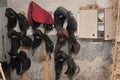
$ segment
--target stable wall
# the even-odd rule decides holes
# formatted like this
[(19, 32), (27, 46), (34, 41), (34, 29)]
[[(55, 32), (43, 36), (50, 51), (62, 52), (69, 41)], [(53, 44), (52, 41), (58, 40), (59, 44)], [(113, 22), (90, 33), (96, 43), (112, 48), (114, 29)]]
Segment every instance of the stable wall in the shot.
[[(109, 2), (107, 1), (109, 0), (32, 0), (35, 2), (40, 5), (40, 6), (48, 11), (52, 11), (53, 14), (54, 12), (55, 11), (57, 7), (62, 6), (66, 8), (67, 9), (72, 12), (76, 19), (78, 20), (78, 12), (80, 7), (82, 6), (86, 6), (88, 4), (96, 4), (94, 3), (98, 4), (98, 6), (102, 8), (106, 8), (110, 6)], [(27, 18), (28, 6), (30, 1), (33, 1), (31, 0), (8, 0), (7, 3), (8, 7), (10, 7), (17, 11), (18, 12), (24, 11)], [(54, 32), (49, 33), (51, 36), (51, 34), (55, 34), (55, 30)]]
[[(32, 0), (41, 6), (43, 8), (49, 11), (50, 11), (54, 12), (57, 7), (59, 6), (63, 6), (64, 7), (73, 13), (73, 15), (77, 18), (78, 11), (81, 6), (86, 6), (88, 4), (93, 4), (97, 3), (99, 6), (100, 7), (105, 7), (103, 8), (108, 7), (109, 7), (108, 0), (64, 0), (66, 1), (62, 0)], [(26, 14), (27, 16), (28, 6), (30, 1), (33, 1), (31, 0), (8, 0), (8, 7), (10, 7), (14, 8), (17, 12), (24, 11)]]
[(7, 20), (6, 19), (4, 14), (7, 4), (7, 0), (0, 0), (0, 62), (3, 61), (5, 61), (5, 57), (7, 56), (6, 53), (8, 52), (6, 48), (5, 47), (4, 49), (5, 45), (7, 45), (5, 42), (6, 34), (4, 34), (5, 32), (5, 28)]
[[(111, 54), (112, 55), (111, 49), (112, 45), (112, 41), (96, 41), (88, 39), (89, 40), (83, 39), (81, 39), (77, 38), (77, 39), (81, 45), (81, 48), (79, 54), (75, 56), (74, 57), (75, 60), (77, 65), (79, 65), (80, 69), (80, 73), (74, 76), (74, 79), (77, 80), (107, 80), (110, 73), (107, 69), (112, 62)], [(76, 19), (77, 21), (78, 16), (78, 12), (80, 7), (88, 4), (92, 4), (96, 3), (101, 7), (109, 7), (108, 0), (34, 0), (34, 2), (38, 3), (40, 6), (49, 11), (50, 11), (54, 12), (55, 10), (58, 6), (62, 6), (66, 8), (70, 11), (72, 12)], [(32, 64), (27, 74), (28, 78), (28, 80), (43, 80), (43, 61), (42, 63), (39, 59), (39, 56), (43, 54), (42, 50), (44, 49), (40, 47), (42, 49), (38, 49), (38, 50), (34, 56), (31, 56), (31, 54), (29, 54), (30, 59), (31, 57)], [(28, 5), (31, 0), (8, 0), (7, 5), (8, 3), (8, 7), (10, 7), (16, 10), (16, 12), (24, 11), (27, 17)], [(50, 62), (49, 67), (49, 73), (50, 71), (49, 77), (50, 75), (49, 80), (54, 80), (54, 75), (55, 77), (54, 70), (54, 64), (53, 56), (51, 60), (48, 61)], [(20, 80), (20, 76), (18, 76), (15, 73), (12, 75), (11, 75), (13, 79), (11, 80), (18, 80), (18, 77), (19, 77)], [(54, 43), (55, 41), (56, 43), (56, 36), (54, 35), (50, 35), (50, 36)], [(61, 80), (67, 80), (67, 76), (66, 76), (62, 74)], [(55, 34), (55, 32), (52, 32), (52, 34)], [(80, 24), (79, 21), (78, 23)], [(67, 51), (67, 48), (66, 49)], [(17, 77), (14, 77), (15, 76)]]

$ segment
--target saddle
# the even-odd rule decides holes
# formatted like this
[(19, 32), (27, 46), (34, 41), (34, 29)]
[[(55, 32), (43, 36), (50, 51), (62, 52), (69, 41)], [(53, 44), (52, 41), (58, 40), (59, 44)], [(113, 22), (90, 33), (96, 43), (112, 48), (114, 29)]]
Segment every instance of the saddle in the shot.
[[(29, 59), (24, 51), (20, 51), (18, 54), (18, 48), (19, 50), (20, 46), (27, 47), (25, 48), (30, 47), (31, 47), (32, 40), (28, 37), (26, 35), (26, 30), (28, 29), (28, 25), (27, 20), (24, 15), (20, 14), (18, 14), (11, 8), (7, 8), (5, 14), (5, 15), (8, 19), (7, 27), (8, 31), (7, 36), (8, 34), (8, 38), (10, 38), (11, 42), (11, 48), (9, 53), (7, 54), (9, 54), (11, 58), (10, 57), (10, 62), (9, 64), (10, 66), (13, 70), (16, 69), (17, 74), (20, 75), (27, 70), (28, 70), (31, 64), (31, 63), (30, 59)], [(17, 31), (17, 29), (20, 29), (20, 31)], [(16, 23), (18, 22), (19, 24)], [(21, 44), (22, 41), (22, 46)]]
[(40, 47), (40, 45), (44, 39), (46, 46), (46, 50), (48, 53), (49, 54), (53, 52), (54, 46), (54, 45), (51, 39), (45, 34), (43, 34), (41, 30), (37, 29), (35, 29), (33, 34), (34, 38), (33, 40), (32, 49), (35, 50), (39, 45)]
[[(61, 74), (64, 63), (66, 62), (66, 63), (68, 67), (67, 71), (64, 73), (69, 76), (70, 80), (71, 80), (71, 79), (76, 72), (77, 71), (78, 73), (79, 71), (79, 67), (77, 66), (76, 65), (72, 57), (71, 58), (71, 54), (75, 53), (76, 54), (78, 53), (80, 49), (80, 45), (77, 41), (74, 35), (74, 33), (77, 29), (77, 22), (71, 12), (70, 12), (66, 9), (63, 7), (59, 7), (55, 10), (54, 15), (54, 25), (56, 29), (57, 33), (57, 39), (58, 37), (57, 42), (55, 48), (55, 66), (56, 76), (56, 80), (59, 80), (60, 78), (60, 74)], [(61, 52), (61, 48), (66, 44), (64, 43), (68, 42), (69, 55), (68, 55), (62, 51)], [(66, 19), (68, 23), (69, 24), (65, 25), (66, 27), (65, 29), (64, 27), (64, 23), (65, 23)], [(78, 71), (77, 70), (78, 68)]]
[(66, 71), (65, 70), (65, 74), (69, 76), (70, 77), (71, 77), (77, 72), (78, 74), (79, 70), (79, 69), (78, 65), (77, 67), (73, 59), (70, 55), (68, 55), (62, 51), (60, 50), (58, 50), (55, 54), (55, 66), (56, 76), (56, 80), (59, 80), (61, 72), (62, 72), (63, 67), (64, 63), (66, 63), (68, 67)]
[(12, 70), (16, 69), (17, 74), (20, 75), (30, 68), (31, 63), (30, 59), (29, 59), (24, 51), (21, 51), (15, 55), (12, 55), (14, 54), (9, 52), (10, 56), (11, 56), (10, 61), (10, 63), (9, 64), (12, 69)]

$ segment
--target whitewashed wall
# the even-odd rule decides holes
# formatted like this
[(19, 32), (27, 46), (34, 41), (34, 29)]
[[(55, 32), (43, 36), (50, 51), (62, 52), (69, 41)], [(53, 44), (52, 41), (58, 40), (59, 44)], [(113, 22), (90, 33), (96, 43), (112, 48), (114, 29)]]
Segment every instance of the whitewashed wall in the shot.
[(6, 37), (5, 27), (7, 23), (7, 21), (5, 15), (4, 15), (6, 7), (0, 7), (0, 61), (5, 61), (5, 56), (8, 51), (6, 40), (7, 40)]
[[(112, 42), (104, 41), (106, 42), (94, 42), (91, 40), (82, 40), (78, 39), (78, 40), (81, 45), (81, 49), (77, 56), (75, 56), (76, 61), (77, 65), (79, 65), (81, 69), (79, 74), (78, 74), (74, 80), (107, 80), (109, 73), (107, 69), (107, 68), (111, 63), (112, 62), (110, 57), (111, 55), (111, 48)], [(62, 6), (66, 8), (70, 11), (72, 12), (76, 19), (77, 19), (78, 15), (79, 8), (82, 6), (86, 6), (88, 4), (93, 4), (97, 3), (99, 6), (100, 7), (109, 7), (110, 4), (109, 4), (108, 0), (34, 0), (34, 2), (35, 2), (41, 6), (43, 8), (49, 11), (50, 11), (54, 12), (57, 7)], [(32, 0), (8, 0), (8, 7), (10, 7), (14, 9), (18, 12), (23, 11), (25, 12), (26, 18), (27, 16), (29, 2)], [(30, 70), (29, 68), (28, 75), (29, 80), (39, 80), (39, 76), (41, 79), (42, 80), (43, 78), (41, 73), (43, 72), (43, 68), (40, 68), (40, 66), (44, 66), (40, 63), (35, 61), (33, 61), (34, 59), (32, 61), (32, 64)], [(53, 57), (50, 63), (50, 66), (53, 66), (48, 68), (50, 68), (50, 80), (54, 80), (54, 70)], [(53, 36), (51, 37), (49, 37), (53, 40), (54, 44), (56, 42), (56, 38), (57, 37)], [(39, 57), (37, 55), (41, 54), (43, 52), (38, 52), (33, 58), (35, 58)], [(65, 77), (67, 76), (62, 75), (62, 79), (60, 80), (69, 80)], [(15, 79), (12, 80), (21, 80), (17, 78)], [(13, 78), (15, 78), (15, 75), (13, 75)]]
[[(88, 4), (93, 4), (97, 3), (100, 7), (109, 7), (109, 3), (108, 0), (32, 0), (35, 2), (41, 6), (43, 8), (49, 11), (53, 11), (54, 12), (57, 7), (62, 6), (66, 8), (72, 12), (75, 16), (77, 16), (79, 8), (82, 6), (84, 6)], [(8, 7), (10, 7), (14, 8), (17, 12), (22, 11), (24, 11), (26, 14), (27, 16), (28, 7), (29, 3), (31, 0), (8, 0)]]
[[(32, 0), (35, 2), (40, 5), (40, 6), (48, 11), (52, 11), (54, 14), (54, 10), (55, 11), (57, 7), (62, 6), (66, 8), (67, 9), (72, 12), (76, 19), (77, 21), (78, 19), (78, 12), (80, 7), (82, 6), (86, 6), (88, 4), (96, 4), (94, 3), (98, 4), (99, 7), (109, 7), (110, 4), (109, 4), (108, 0)], [(31, 0), (8, 0), (8, 7), (10, 7), (16, 10), (17, 12), (24, 11), (27, 18), (28, 7), (29, 3)], [(48, 34), (55, 34), (55, 31), (53, 31)]]

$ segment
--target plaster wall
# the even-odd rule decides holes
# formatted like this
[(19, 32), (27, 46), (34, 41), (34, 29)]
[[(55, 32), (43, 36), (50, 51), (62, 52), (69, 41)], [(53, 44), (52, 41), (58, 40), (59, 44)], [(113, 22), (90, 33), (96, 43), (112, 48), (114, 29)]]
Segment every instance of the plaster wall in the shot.
[[(79, 54), (75, 56), (73, 56), (77, 65), (80, 67), (80, 73), (74, 76), (74, 80), (108, 80), (109, 73), (110, 73), (107, 68), (108, 68), (111, 63), (112, 63), (111, 54), (112, 41), (101, 41), (85, 40), (77, 38), (77, 39), (81, 45), (81, 48)], [(72, 12), (76, 19), (77, 21), (78, 19), (78, 12), (80, 7), (89, 4), (93, 4), (97, 3), (99, 7), (109, 7), (110, 5), (108, 2), (108, 0), (33, 0), (37, 3), (43, 8), (54, 13), (55, 9), (59, 6), (62, 6), (66, 8), (70, 11)], [(41, 46), (36, 52), (34, 56), (33, 57), (30, 53), (29, 56), (31, 58), (32, 64), (30, 68), (27, 73), (27, 80), (44, 80), (43, 77), (43, 63), (40, 59), (39, 61), (39, 57), (43, 55), (43, 49)], [(27, 17), (28, 5), (31, 0), (8, 0), (7, 5), (8, 3), (8, 7), (10, 7), (16, 10), (16, 12), (24, 11)], [(49, 80), (54, 80), (54, 75), (55, 77), (54, 70), (54, 62), (53, 55), (51, 60), (49, 60)], [(11, 80), (16, 80), (20, 79), (20, 77), (19, 75), (18, 77), (14, 72), (13, 75), (11, 75), (13, 79)], [(56, 36), (54, 35), (50, 35), (50, 38), (54, 41), (52, 42), (56, 43)], [(68, 78), (63, 73), (61, 76), (61, 80), (67, 80)], [(51, 34), (55, 34), (55, 32), (54, 32)], [(65, 49), (67, 50), (67, 46)], [(14, 77), (15, 75), (17, 76), (15, 77)], [(79, 28), (79, 25), (78, 26)]]

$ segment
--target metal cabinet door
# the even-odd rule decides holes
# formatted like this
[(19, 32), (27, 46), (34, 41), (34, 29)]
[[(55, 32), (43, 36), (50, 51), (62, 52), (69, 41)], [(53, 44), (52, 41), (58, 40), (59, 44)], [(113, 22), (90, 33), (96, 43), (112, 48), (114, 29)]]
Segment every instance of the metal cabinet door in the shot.
[(105, 33), (104, 37), (105, 35), (105, 40), (110, 40), (115, 38), (115, 24), (112, 14), (112, 10), (110, 9), (105, 9)]
[(79, 15), (79, 30), (78, 33), (79, 31), (78, 35), (79, 33), (79, 38), (97, 38), (97, 10), (80, 10)]

